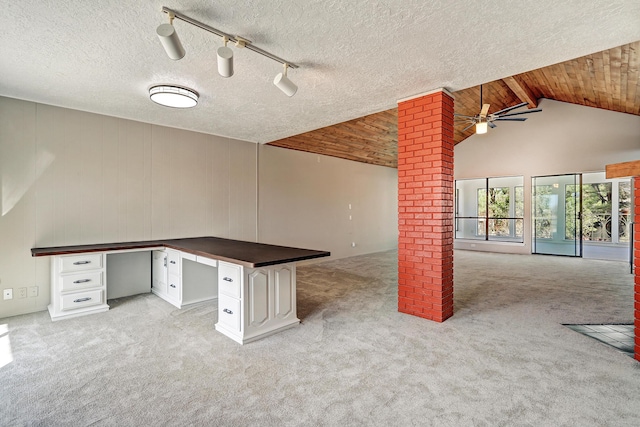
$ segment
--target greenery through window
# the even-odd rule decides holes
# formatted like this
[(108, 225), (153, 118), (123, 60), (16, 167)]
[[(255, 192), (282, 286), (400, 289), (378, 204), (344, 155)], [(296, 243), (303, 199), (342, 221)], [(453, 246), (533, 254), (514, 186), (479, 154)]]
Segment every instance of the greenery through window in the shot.
[[(514, 189), (514, 195), (515, 201), (514, 208), (514, 218), (524, 218), (524, 186), (516, 186)], [(522, 237), (524, 232), (524, 219), (515, 219), (515, 233), (517, 237)]]
[(535, 236), (539, 238), (551, 239), (555, 231), (553, 218), (557, 203), (557, 195), (553, 194), (553, 189), (551, 185), (537, 185), (535, 188), (534, 200)]
[(631, 205), (631, 188), (630, 181), (625, 182), (619, 182), (619, 197), (618, 210), (619, 228), (618, 232), (619, 238), (619, 242), (629, 242), (630, 236), (631, 219), (630, 215)]
[(510, 242), (523, 242), (524, 224), (524, 203), (523, 176), (501, 177), (474, 179), (456, 180), (455, 203), (455, 239), (494, 240)]
[(509, 219), (509, 197), (510, 187), (499, 187), (497, 188), (489, 188), (489, 199), (487, 204), (487, 190), (483, 188), (477, 190), (478, 210), (478, 217), (486, 217), (478, 221), (478, 234), (481, 235), (485, 234), (486, 226), (486, 221), (488, 218), (489, 230), (489, 236), (510, 236)]
[[(591, 183), (582, 185), (582, 240), (593, 242), (629, 242), (631, 189), (630, 182), (620, 181), (617, 186), (617, 215), (614, 214), (614, 186), (612, 182)], [(575, 217), (575, 206), (571, 201), (570, 195), (574, 193), (576, 185), (567, 185), (566, 190), (566, 208), (565, 213), (566, 219), (565, 238), (573, 240), (576, 224), (571, 219)], [(617, 239), (614, 239), (614, 232), (617, 226)]]

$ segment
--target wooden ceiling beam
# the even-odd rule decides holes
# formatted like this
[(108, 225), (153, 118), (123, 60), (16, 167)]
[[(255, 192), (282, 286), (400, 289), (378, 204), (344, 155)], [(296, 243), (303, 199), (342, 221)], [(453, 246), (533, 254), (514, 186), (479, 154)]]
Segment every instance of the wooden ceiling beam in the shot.
[(640, 160), (633, 161), (606, 165), (605, 169), (606, 173), (606, 179), (618, 178), (633, 177), (640, 177)]
[(513, 76), (501, 79), (522, 102), (527, 102), (530, 108), (537, 108), (537, 100), (533, 93), (529, 89), (523, 81), (519, 80), (516, 76)]

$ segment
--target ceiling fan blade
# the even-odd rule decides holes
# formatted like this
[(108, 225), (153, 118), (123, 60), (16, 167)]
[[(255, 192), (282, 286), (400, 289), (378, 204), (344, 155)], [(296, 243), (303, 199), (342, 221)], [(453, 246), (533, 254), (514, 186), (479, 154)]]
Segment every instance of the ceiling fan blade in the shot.
[(530, 110), (519, 112), (511, 113), (507, 114), (503, 114), (498, 117), (506, 117), (525, 114), (539, 112), (543, 111), (540, 109), (533, 109), (535, 110)]
[(514, 106), (503, 109), (492, 114), (496, 115), (513, 110), (529, 104), (527, 102), (523, 102)]
[(525, 118), (497, 118), (493, 120), (496, 121), (524, 121), (527, 119)]
[(461, 131), (463, 133), (475, 125), (475, 123), (472, 123)]
[(480, 114), (480, 118), (481, 116), (483, 118), (487, 116), (490, 106), (490, 104), (483, 104)]
[(498, 126), (492, 122), (488, 122), (488, 126), (492, 128), (496, 128)]

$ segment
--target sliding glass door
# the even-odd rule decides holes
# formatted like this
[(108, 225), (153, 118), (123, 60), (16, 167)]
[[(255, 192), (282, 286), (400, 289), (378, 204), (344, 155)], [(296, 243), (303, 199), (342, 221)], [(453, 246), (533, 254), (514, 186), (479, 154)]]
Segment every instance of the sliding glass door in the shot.
[(573, 256), (578, 257), (582, 256), (582, 223), (581, 219), (582, 203), (582, 174), (569, 174), (567, 175), (541, 176), (532, 178), (532, 208), (533, 226), (532, 253), (539, 254)]

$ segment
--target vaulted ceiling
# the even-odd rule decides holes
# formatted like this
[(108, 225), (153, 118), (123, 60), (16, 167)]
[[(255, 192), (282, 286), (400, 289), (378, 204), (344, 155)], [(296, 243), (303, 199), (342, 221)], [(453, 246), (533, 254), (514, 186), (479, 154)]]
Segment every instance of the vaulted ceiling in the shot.
[[(483, 84), (483, 103), (490, 103), (490, 113), (527, 101), (529, 109), (537, 106), (538, 99), (544, 98), (640, 116), (640, 41), (618, 47)], [(393, 108), (356, 119), (275, 141), (271, 145), (321, 154), (367, 163), (397, 168), (397, 109)], [(456, 113), (472, 116), (480, 112), (480, 85), (454, 92)], [(453, 130), (456, 145), (474, 133), (473, 127), (463, 132), (467, 124), (458, 122)]]

